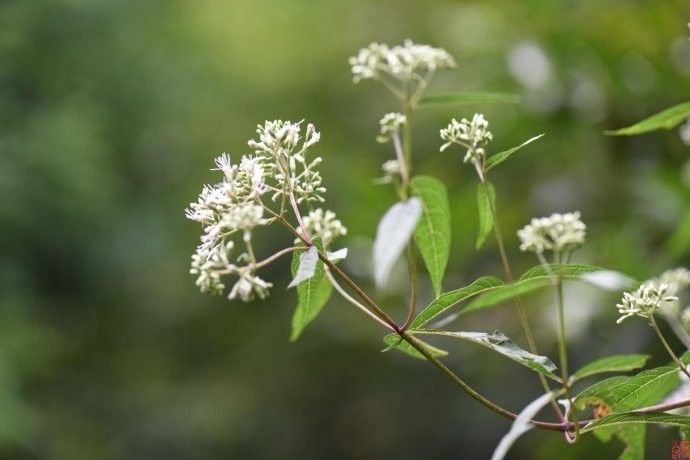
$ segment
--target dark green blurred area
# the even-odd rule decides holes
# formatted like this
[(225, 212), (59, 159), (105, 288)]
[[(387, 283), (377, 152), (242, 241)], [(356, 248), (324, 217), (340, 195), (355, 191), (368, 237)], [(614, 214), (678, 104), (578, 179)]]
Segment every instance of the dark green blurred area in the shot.
[[(319, 127), (328, 204), (349, 228), (350, 259), (345, 265), (372, 293), (367, 252), (378, 218), (395, 199), (390, 189), (372, 183), (391, 151), (375, 142), (380, 115), (398, 109), (396, 102), (376, 83), (352, 84), (347, 58), (372, 41), (396, 44), (407, 38), (444, 47), (456, 57), (458, 69), (441, 73), (429, 92), (489, 90), (522, 94), (524, 104), (436, 107), (420, 110), (414, 119), (416, 172), (438, 176), (450, 188), (454, 244), (445, 289), (460, 287), (482, 274), (502, 275), (494, 244), (474, 252), (476, 230), (475, 179), (458, 152), (438, 153), (438, 130), (451, 119), (482, 111), (490, 119), (496, 152), (544, 131), (547, 136), (500, 167), (494, 176), (501, 222), (516, 269), (524, 270), (537, 262), (518, 252), (515, 231), (535, 215), (580, 209), (588, 226), (588, 245), (577, 254), (578, 261), (614, 268), (642, 279), (688, 262), (689, 236), (676, 230), (690, 210), (690, 191), (682, 171), (690, 156), (675, 130), (632, 138), (605, 138), (603, 130), (624, 126), (690, 97), (689, 4), (684, 0), (636, 1), (487, 0), (474, 2), (410, 1), (282, 1), (6, 0), (0, 3), (0, 404), (0, 457), (10, 459), (154, 459), (222, 458), (245, 459), (486, 459), (510, 424), (455, 389), (429, 365), (396, 353), (380, 354), (382, 330), (335, 297), (295, 345), (287, 343), (295, 293), (286, 291), (289, 261), (283, 260), (261, 274), (276, 285), (269, 300), (248, 305), (200, 295), (187, 268), (199, 237), (199, 226), (184, 219), (184, 208), (213, 177), (211, 159), (225, 150), (238, 159), (259, 122), (274, 118), (310, 120)], [(617, 295), (575, 285), (566, 287), (573, 367), (611, 352), (651, 352), (653, 366), (665, 363), (664, 355), (641, 320), (615, 326)], [(470, 345), (453, 343), (449, 363), (474, 386), (509, 409), (518, 410), (540, 393), (537, 380), (528, 371)], [(531, 432), (517, 443), (511, 458), (615, 458), (621, 446), (588, 438), (570, 448), (557, 433)], [(453, 330), (502, 330), (523, 344), (514, 310), (508, 305), (454, 322)], [(556, 357), (549, 292), (526, 298), (543, 353)], [(667, 458), (675, 431), (649, 428), (648, 458)], [(264, 256), (290, 243), (290, 237), (274, 227), (260, 236)], [(404, 290), (379, 296), (393, 316), (403, 318)]]

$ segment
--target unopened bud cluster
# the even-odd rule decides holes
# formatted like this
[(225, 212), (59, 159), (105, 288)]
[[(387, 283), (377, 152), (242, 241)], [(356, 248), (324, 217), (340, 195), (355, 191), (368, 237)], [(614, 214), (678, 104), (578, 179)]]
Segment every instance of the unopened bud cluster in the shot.
[(620, 315), (622, 315), (617, 321), (618, 325), (627, 318), (633, 316), (638, 316), (649, 319), (658, 310), (666, 303), (678, 300), (676, 296), (670, 294), (668, 285), (664, 283), (659, 283), (652, 281), (644, 282), (635, 292), (625, 292), (620, 304), (616, 304)]
[(441, 146), (440, 151), (444, 151), (453, 144), (457, 144), (467, 149), (463, 161), (481, 164), (484, 160), (486, 155), (485, 148), (487, 144), (493, 140), (493, 136), (489, 129), (489, 123), (482, 114), (474, 114), (472, 121), (463, 118), (459, 123), (456, 119), (452, 119), (448, 126), (440, 131), (440, 136), (442, 140), (447, 141)]

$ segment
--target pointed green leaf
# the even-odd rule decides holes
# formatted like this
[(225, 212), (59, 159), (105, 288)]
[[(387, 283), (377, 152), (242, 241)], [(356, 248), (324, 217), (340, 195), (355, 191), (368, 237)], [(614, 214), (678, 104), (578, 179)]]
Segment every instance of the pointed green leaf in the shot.
[(487, 181), (478, 183), (477, 198), (479, 218), (479, 229), (476, 244), (476, 249), (480, 249), (493, 228), (493, 213), (496, 208), (496, 203), (495, 190), (493, 186), (490, 182)]
[(495, 351), (523, 365), (556, 381), (560, 382), (560, 378), (553, 373), (557, 370), (556, 365), (545, 356), (536, 355), (526, 351), (518, 346), (506, 336), (499, 331), (494, 331), (492, 334), (480, 332), (455, 332), (425, 329), (417, 329), (409, 331), (416, 336), (420, 334), (446, 336), (476, 343)]
[(497, 153), (487, 158), (485, 164), (485, 168), (487, 171), (494, 167), (503, 162), (516, 152), (531, 143), (539, 139), (545, 135), (541, 134), (531, 138), (519, 145), (510, 149)]
[[(319, 313), (331, 295), (332, 287), (325, 275), (324, 263), (318, 258), (315, 266), (313, 276), (297, 284), (297, 288), (298, 304), (292, 318), (292, 330), (290, 338), (291, 342), (297, 340), (304, 329)], [(296, 277), (299, 271), (301, 254), (297, 251), (294, 251), (291, 268), (293, 276)], [(318, 251), (322, 250), (321, 240), (315, 239), (313, 243)]]
[(602, 373), (613, 372), (624, 372), (640, 368), (644, 366), (649, 357), (648, 355), (638, 354), (629, 354), (625, 355), (614, 355), (605, 357), (594, 361), (584, 366), (574, 373), (571, 379), (571, 384), (586, 377)]
[(644, 371), (632, 377), (620, 376), (613, 377), (596, 383), (583, 391), (575, 398), (574, 403), (577, 408), (582, 409), (589, 404), (604, 404), (616, 410), (628, 410), (640, 408), (658, 402), (679, 384), (678, 367), (665, 366)]
[(485, 103), (520, 103), (520, 97), (516, 95), (503, 93), (491, 92), (458, 92), (448, 94), (434, 95), (423, 97), (420, 101), (420, 105), (424, 106), (440, 104), (462, 104)]
[(429, 273), (436, 295), (441, 292), (441, 286), (449, 256), (451, 236), (450, 217), (450, 208), (446, 188), (441, 182), (434, 178), (426, 176), (419, 176), (412, 179), (411, 183), (412, 191), (422, 201), (422, 214), (415, 230), (414, 238)]
[(662, 129), (671, 129), (677, 126), (690, 116), (690, 102), (686, 102), (674, 106), (652, 116), (626, 128), (610, 131), (606, 131), (606, 135), (634, 135)]
[(596, 420), (590, 423), (580, 430), (581, 435), (601, 428), (620, 425), (643, 424), (660, 424), (673, 426), (677, 426), (683, 428), (690, 428), (690, 417), (688, 416), (657, 412), (650, 412), (646, 413), (640, 412), (626, 412), (609, 415)]
[[(426, 357), (408, 343), (400, 338), (398, 334), (393, 333), (384, 336), (383, 341), (388, 347), (382, 351), (388, 351), (391, 349), (395, 349), (418, 359), (426, 359)], [(440, 349), (418, 339), (417, 339), (423, 347), (435, 357), (440, 357), (448, 355), (447, 351)]]
[(493, 306), (517, 296), (524, 295), (544, 287), (549, 286), (553, 283), (553, 277), (557, 276), (563, 279), (572, 279), (576, 280), (581, 279), (583, 275), (601, 270), (601, 268), (586, 265), (572, 264), (552, 264), (546, 267), (540, 266), (532, 268), (527, 272), (517, 281), (513, 283), (495, 287), (487, 291), (479, 296), (458, 312), (462, 315)]
[(478, 279), (468, 286), (442, 294), (426, 307), (412, 322), (411, 328), (419, 328), (458, 303), (462, 301), (492, 289), (498, 286), (504, 285), (503, 281), (498, 278), (491, 276), (486, 276)]

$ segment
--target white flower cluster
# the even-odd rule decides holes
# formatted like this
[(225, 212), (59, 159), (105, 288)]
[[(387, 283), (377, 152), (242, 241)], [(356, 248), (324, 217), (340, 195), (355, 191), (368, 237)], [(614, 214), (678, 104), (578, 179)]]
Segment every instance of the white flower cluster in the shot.
[(406, 116), (400, 113), (395, 112), (393, 113), (389, 113), (383, 116), (379, 122), (380, 126), (380, 133), (377, 137), (377, 141), (380, 143), (385, 143), (391, 140), (395, 136), (399, 134), (401, 126), (408, 122)]
[(379, 79), (382, 73), (405, 82), (421, 76), (420, 72), (455, 67), (456, 63), (452, 56), (444, 49), (421, 44), (416, 44), (406, 39), (402, 45), (391, 47), (384, 44), (372, 43), (366, 48), (360, 49), (357, 55), (350, 58), (348, 63), (352, 66), (353, 79), (355, 83), (368, 79)]
[[(256, 261), (252, 243), (252, 232), (257, 227), (270, 224), (275, 219), (263, 217), (267, 207), (263, 200), (265, 194), (272, 193), (274, 202), (282, 197), (281, 212), (288, 199), (300, 202), (324, 201), (322, 195), (325, 191), (320, 174), (316, 169), (322, 158), (307, 161), (307, 150), (319, 141), (320, 135), (311, 124), (307, 125), (303, 140), (301, 123), (277, 120), (258, 125), (258, 140), (249, 140), (248, 145), (254, 149), (254, 155), (244, 155), (239, 164), (232, 164), (229, 155), (223, 154), (215, 159), (215, 169), (224, 175), (220, 183), (204, 186), (197, 201), (190, 204), (186, 211), (186, 217), (202, 224), (203, 231), (200, 244), (191, 259), (190, 273), (197, 277), (196, 284), (203, 293), (222, 294), (226, 287), (222, 281), (223, 275), (234, 275), (239, 278), (228, 294), (229, 299), (251, 300), (255, 297), (265, 298), (272, 285), (256, 275)], [(347, 232), (331, 212), (319, 214), (306, 219), (314, 233), (330, 240)], [(235, 245), (233, 239), (238, 232), (242, 235), (246, 250), (233, 259), (232, 255)]]
[(316, 131), (314, 125), (308, 123), (303, 142), (301, 132), (301, 122), (294, 123), (289, 121), (276, 120), (267, 122), (257, 127), (258, 140), (253, 139), (248, 142), (249, 147), (254, 148), (256, 157), (268, 175), (274, 179), (274, 183), (266, 185), (273, 193), (273, 201), (290, 193), (294, 193), (298, 203), (315, 201), (324, 202), (322, 195), (327, 190), (322, 185), (322, 179), (319, 172), (315, 168), (323, 161), (319, 156), (308, 162), (307, 157), (308, 149), (320, 141), (320, 133)]
[[(329, 210), (324, 211), (323, 209), (319, 208), (306, 215), (303, 220), (306, 231), (313, 237), (317, 237), (321, 239), (324, 248), (328, 248), (336, 237), (347, 235), (347, 228), (342, 225), (341, 221), (336, 218), (336, 214)], [(302, 229), (297, 230), (302, 236)]]
[(653, 281), (643, 283), (634, 293), (625, 292), (620, 304), (616, 304), (620, 315), (622, 315), (617, 321), (618, 325), (627, 318), (633, 316), (639, 316), (645, 318), (650, 318), (658, 309), (662, 308), (664, 303), (677, 301), (677, 297), (669, 293), (667, 284), (662, 284)]
[(467, 149), (464, 159), (464, 163), (471, 162), (481, 164), (485, 157), (485, 148), (488, 143), (493, 140), (493, 134), (488, 130), (489, 124), (482, 114), (474, 114), (472, 121), (463, 118), (459, 123), (456, 119), (452, 119), (448, 127), (440, 130), (440, 138), (447, 142), (441, 146), (440, 151), (443, 151), (453, 144), (457, 144), (462, 146)]
[(548, 217), (538, 218), (533, 218), (530, 223), (516, 233), (521, 241), (520, 248), (523, 251), (530, 251), (540, 254), (547, 250), (557, 253), (573, 250), (585, 243), (586, 229), (586, 225), (581, 221), (579, 212), (573, 212), (571, 213), (561, 214), (555, 213)]
[[(192, 258), (190, 273), (197, 276), (196, 284), (203, 293), (223, 294), (225, 287), (221, 279), (222, 275), (234, 273), (240, 276), (239, 281), (231, 291), (229, 299), (234, 299), (238, 294), (244, 300), (251, 300), (253, 291), (261, 297), (265, 297), (267, 288), (270, 284), (253, 275), (251, 270), (246, 267), (240, 267), (231, 261), (231, 255), (234, 248), (233, 236), (238, 232), (242, 231), (244, 243), (250, 244), (252, 233), (255, 227), (268, 224), (268, 220), (263, 217), (264, 210), (260, 203), (260, 198), (268, 190), (264, 180), (264, 170), (260, 162), (256, 157), (244, 156), (239, 165), (232, 165), (228, 155), (224, 154), (215, 159), (216, 170), (223, 172), (223, 181), (213, 186), (205, 185), (197, 201), (190, 204), (186, 211), (187, 218), (201, 223), (203, 227), (201, 242)], [(238, 258), (238, 262), (251, 257), (244, 252)], [(247, 283), (251, 284), (251, 289), (247, 290)]]
[(455, 59), (444, 49), (421, 44), (416, 44), (409, 40), (405, 40), (403, 44), (392, 47), (384, 44), (372, 43), (367, 47), (360, 49), (357, 55), (349, 58), (349, 62), (353, 75), (353, 81), (357, 83), (363, 80), (375, 79), (381, 82), (399, 97), (414, 105), (437, 70), (456, 67)]
[[(678, 296), (681, 292), (690, 287), (690, 270), (680, 267), (665, 271), (659, 277), (650, 279), (645, 283), (655, 284), (658, 286), (663, 285), (667, 286), (666, 293), (671, 296)], [(669, 321), (676, 321), (680, 320), (683, 324), (690, 320), (690, 306), (681, 312), (681, 304), (678, 298), (674, 302), (667, 302), (661, 305), (660, 312), (664, 314)]]

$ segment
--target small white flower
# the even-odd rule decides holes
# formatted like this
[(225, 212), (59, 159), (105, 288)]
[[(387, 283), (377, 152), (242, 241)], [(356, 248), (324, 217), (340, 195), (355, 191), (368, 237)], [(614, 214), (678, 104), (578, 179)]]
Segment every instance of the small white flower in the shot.
[(261, 300), (267, 297), (272, 284), (267, 282), (247, 271), (243, 271), (240, 275), (240, 277), (231, 290), (228, 297), (229, 300), (233, 300), (239, 297), (242, 301), (247, 302), (252, 301), (257, 295)]
[[(304, 217), (304, 224), (307, 231), (311, 236), (320, 238), (325, 249), (328, 248), (336, 237), (347, 235), (347, 228), (342, 225), (341, 221), (336, 218), (336, 214), (329, 210), (325, 211), (319, 207)], [(302, 234), (301, 228), (297, 230)]]
[(459, 123), (456, 119), (452, 119), (447, 128), (441, 129), (440, 134), (441, 139), (447, 142), (441, 146), (440, 151), (443, 151), (453, 144), (457, 144), (462, 146), (467, 149), (463, 162), (482, 162), (485, 157), (485, 148), (488, 143), (493, 140), (493, 134), (488, 130), (489, 124), (482, 114), (474, 114), (472, 121), (463, 118)]
[(625, 292), (620, 304), (616, 304), (620, 315), (622, 315), (617, 321), (618, 325), (627, 318), (635, 315), (645, 318), (650, 318), (664, 303), (677, 301), (677, 297), (668, 294), (668, 286), (665, 284), (659, 284), (655, 282), (644, 282), (634, 293)]
[(395, 112), (393, 113), (389, 113), (383, 116), (379, 123), (380, 125), (380, 133), (377, 137), (377, 141), (381, 143), (388, 142), (392, 136), (397, 135), (401, 126), (407, 122), (406, 116), (400, 113)]
[(516, 233), (521, 241), (520, 248), (523, 251), (531, 251), (537, 253), (542, 253), (546, 250), (550, 250), (558, 253), (564, 251), (570, 251), (584, 244), (586, 233), (586, 225), (581, 221), (579, 212), (562, 214), (555, 213), (548, 217), (540, 218), (533, 218), (530, 223)]

